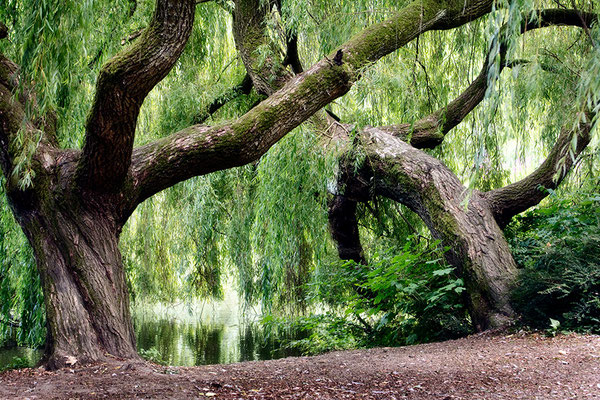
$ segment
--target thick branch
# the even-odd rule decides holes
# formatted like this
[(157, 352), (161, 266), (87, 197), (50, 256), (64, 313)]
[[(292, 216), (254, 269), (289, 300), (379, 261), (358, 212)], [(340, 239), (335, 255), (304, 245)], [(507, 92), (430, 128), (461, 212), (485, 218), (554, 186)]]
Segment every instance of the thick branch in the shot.
[(345, 94), (359, 77), (362, 70), (376, 60), (401, 47), (424, 31), (434, 29), (449, 29), (470, 21), (489, 12), (492, 4), (491, 0), (458, 0), (447, 3), (426, 3), (431, 8), (424, 8), (422, 1), (416, 1), (397, 13), (392, 19), (373, 26), (354, 37), (333, 54), (342, 53), (342, 58), (337, 62), (332, 61), (335, 56), (327, 57), (316, 64), (307, 71), (290, 79), (285, 86), (235, 122), (229, 125), (212, 128), (193, 126), (171, 136), (134, 150), (132, 166), (132, 180), (131, 207), (157, 192), (191, 177), (244, 164), (256, 160), (281, 138), (327, 104)]
[(359, 170), (345, 162), (341, 168), (352, 168), (356, 173), (345, 182), (345, 196), (351, 200), (363, 201), (373, 196), (384, 196), (403, 204), (419, 215), (434, 237), (441, 240), (443, 245), (450, 247), (445, 255), (450, 264), (456, 267), (466, 286), (473, 324), (480, 330), (504, 325), (513, 315), (509, 302), (508, 293), (516, 273), (516, 267), (502, 232), (497, 225), (488, 204), (478, 191), (474, 191), (466, 208), (464, 202), (467, 192), (457, 177), (439, 160), (389, 134), (375, 128), (366, 128), (358, 137), (366, 159)]
[[(262, 0), (235, 0), (233, 32), (237, 49), (257, 91), (265, 95), (270, 95), (282, 87), (292, 74), (284, 68), (284, 63), (272, 39), (265, 33), (267, 16), (270, 11), (271, 2), (266, 2)], [(261, 57), (259, 52), (270, 52), (266, 57)]]
[[(483, 194), (488, 200), (498, 225), (502, 227), (506, 226), (512, 217), (537, 204), (549, 194), (548, 189), (555, 189), (567, 175), (577, 158), (590, 142), (590, 134), (591, 126), (588, 122), (575, 129), (564, 128), (547, 158), (538, 169), (524, 179), (504, 187)], [(573, 148), (574, 139), (577, 145)]]
[(9, 177), (12, 170), (14, 154), (11, 150), (11, 142), (13, 142), (15, 136), (21, 127), (25, 119), (25, 115), (22, 104), (18, 103), (14, 98), (13, 94), (6, 86), (3, 81), (0, 85), (0, 165), (6, 177)]
[[(460, 123), (484, 98), (489, 84), (488, 76), (489, 72), (491, 51), (486, 57), (480, 73), (464, 92), (446, 106), (412, 124), (403, 124), (380, 127), (381, 130), (407, 140), (410, 139), (410, 144), (417, 148), (433, 148), (441, 144), (446, 134)], [(588, 13), (582, 13), (577, 10), (549, 9), (532, 13), (521, 26), (521, 33), (549, 26), (564, 25), (583, 27), (597, 20), (597, 15)], [(506, 27), (504, 27), (496, 40), (500, 40), (499, 53), (499, 74), (507, 65), (506, 57), (507, 48)]]
[(294, 73), (298, 74), (303, 72), (302, 64), (299, 56), (298, 49), (298, 37), (296, 33), (294, 33), (289, 35), (286, 39), (287, 54), (283, 62), (283, 66), (291, 66)]
[(329, 213), (328, 218), (332, 237), (336, 243), (340, 259), (345, 260), (350, 260), (365, 265), (366, 263), (360, 238), (356, 213), (357, 202), (343, 195), (335, 195), (329, 205)]
[[(35, 107), (36, 102), (35, 97), (31, 90), (20, 83), (19, 68), (16, 64), (0, 53), (0, 167), (9, 182), (9, 186), (17, 182), (12, 182), (12, 172), (18, 158), (24, 152), (24, 148), (34, 143), (54, 144), (51, 134), (47, 135), (37, 129), (37, 124), (42, 128), (51, 128), (50, 120), (54, 117), (51, 113), (37, 122), (28, 120), (25, 112), (26, 106)], [(19, 96), (14, 95), (19, 91)], [(20, 140), (16, 140), (19, 135)]]
[(136, 123), (140, 107), (144, 99), (151, 89), (166, 76), (182, 52), (192, 30), (195, 4), (195, 0), (157, 0), (156, 10), (149, 26), (134, 44), (114, 57), (103, 67), (98, 79), (95, 98), (86, 126), (86, 139), (79, 167), (78, 181), (81, 186), (98, 190), (115, 190), (122, 184), (130, 164)]

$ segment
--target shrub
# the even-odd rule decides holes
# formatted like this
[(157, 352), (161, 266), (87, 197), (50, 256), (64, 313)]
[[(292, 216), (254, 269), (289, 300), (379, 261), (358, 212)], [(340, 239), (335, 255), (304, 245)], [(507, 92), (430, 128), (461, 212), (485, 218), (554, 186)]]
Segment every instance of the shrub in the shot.
[(436, 242), (424, 248), (416, 246), (414, 242), (408, 241), (402, 250), (374, 256), (370, 265), (362, 265), (351, 261), (337, 262), (311, 286), (310, 291), (313, 295), (312, 304), (325, 304), (329, 311), (322, 314), (286, 321), (308, 332), (308, 337), (291, 343), (306, 353), (313, 353), (357, 347), (390, 346), (456, 338), (469, 333), (471, 328), (462, 296), (464, 290), (463, 281), (455, 276), (454, 269), (445, 263)]
[(562, 329), (600, 333), (600, 194), (587, 194), (575, 199), (555, 199), (546, 207), (534, 210), (525, 214), (509, 226), (507, 233), (517, 263), (522, 269), (518, 283), (513, 291), (512, 298), (514, 309), (522, 315), (524, 323), (534, 328), (549, 328), (552, 319), (555, 326), (559, 323)]

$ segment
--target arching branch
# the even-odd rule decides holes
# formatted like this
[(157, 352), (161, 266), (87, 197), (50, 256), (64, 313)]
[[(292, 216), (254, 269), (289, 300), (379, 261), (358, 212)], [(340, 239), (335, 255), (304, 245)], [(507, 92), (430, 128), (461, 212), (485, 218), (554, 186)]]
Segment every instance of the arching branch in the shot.
[[(256, 160), (281, 138), (327, 104), (345, 94), (359, 77), (363, 69), (380, 58), (401, 47), (426, 30), (454, 28), (488, 13), (491, 9), (492, 0), (457, 0), (441, 3), (427, 3), (417, 0), (401, 10), (391, 19), (375, 25), (360, 33), (343, 45), (330, 56), (325, 58), (303, 73), (291, 78), (286, 85), (232, 124), (213, 128), (194, 126), (135, 150), (132, 163), (129, 212), (140, 202), (157, 192), (191, 177), (244, 164)], [(343, 56), (336, 63), (334, 57), (339, 53)]]
[[(531, 174), (522, 180), (501, 188), (490, 191), (484, 194), (489, 202), (495, 218), (499, 226), (504, 227), (509, 223), (512, 217), (536, 205), (549, 194), (548, 189), (555, 189), (567, 175), (577, 158), (590, 142), (591, 125), (589, 123), (582, 123), (574, 129), (563, 128), (556, 142), (545, 161)], [(571, 145), (576, 142), (576, 147)]]
[[(410, 144), (417, 148), (433, 148), (441, 144), (448, 132), (459, 124), (485, 97), (488, 86), (489, 63), (491, 51), (486, 57), (481, 71), (475, 80), (459, 96), (446, 106), (412, 124), (402, 124), (380, 127), (381, 130), (407, 140), (410, 139)], [(582, 27), (589, 25), (598, 19), (597, 15), (589, 13), (583, 13), (577, 10), (557, 9), (548, 9), (535, 12), (525, 19), (521, 27), (521, 33), (545, 27), (560, 25)], [(507, 44), (506, 39), (506, 28), (503, 27), (497, 38), (500, 42), (498, 53), (499, 59), (499, 74), (509, 63), (506, 59)]]
[(192, 29), (195, 4), (195, 0), (157, 0), (154, 16), (149, 26), (134, 44), (114, 57), (102, 68), (97, 82), (94, 102), (87, 121), (85, 143), (78, 169), (78, 182), (80, 186), (96, 190), (116, 190), (123, 182), (130, 163), (137, 117), (143, 101), (151, 89), (166, 76), (184, 49)]

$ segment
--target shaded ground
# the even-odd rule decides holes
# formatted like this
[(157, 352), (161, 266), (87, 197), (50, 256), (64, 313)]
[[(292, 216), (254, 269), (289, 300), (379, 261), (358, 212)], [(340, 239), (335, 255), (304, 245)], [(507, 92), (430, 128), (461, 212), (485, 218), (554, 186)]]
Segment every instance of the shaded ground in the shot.
[(600, 336), (585, 336), (571, 335), (548, 338), (537, 335), (501, 335), (483, 334), (454, 341), (398, 348), (385, 348), (331, 353), (319, 356), (199, 367), (163, 367), (152, 364), (137, 364), (115, 363), (47, 372), (42, 369), (26, 369), (0, 373), (0, 399), (182, 399), (197, 398), (236, 399), (440, 399), (600, 399)]

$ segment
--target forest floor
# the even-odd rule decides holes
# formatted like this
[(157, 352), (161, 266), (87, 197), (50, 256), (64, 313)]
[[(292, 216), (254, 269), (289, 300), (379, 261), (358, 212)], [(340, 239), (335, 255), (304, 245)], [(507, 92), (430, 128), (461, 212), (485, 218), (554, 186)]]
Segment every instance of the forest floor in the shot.
[(266, 361), (195, 367), (166, 367), (148, 363), (125, 363), (116, 361), (108, 363), (49, 372), (40, 368), (16, 370), (0, 373), (0, 399), (7, 399), (246, 399), (429, 399), (600, 399), (600, 336), (564, 335), (550, 338), (535, 334), (496, 334), (486, 333), (452, 341), (404, 347), (335, 352), (312, 357), (303, 357)]

